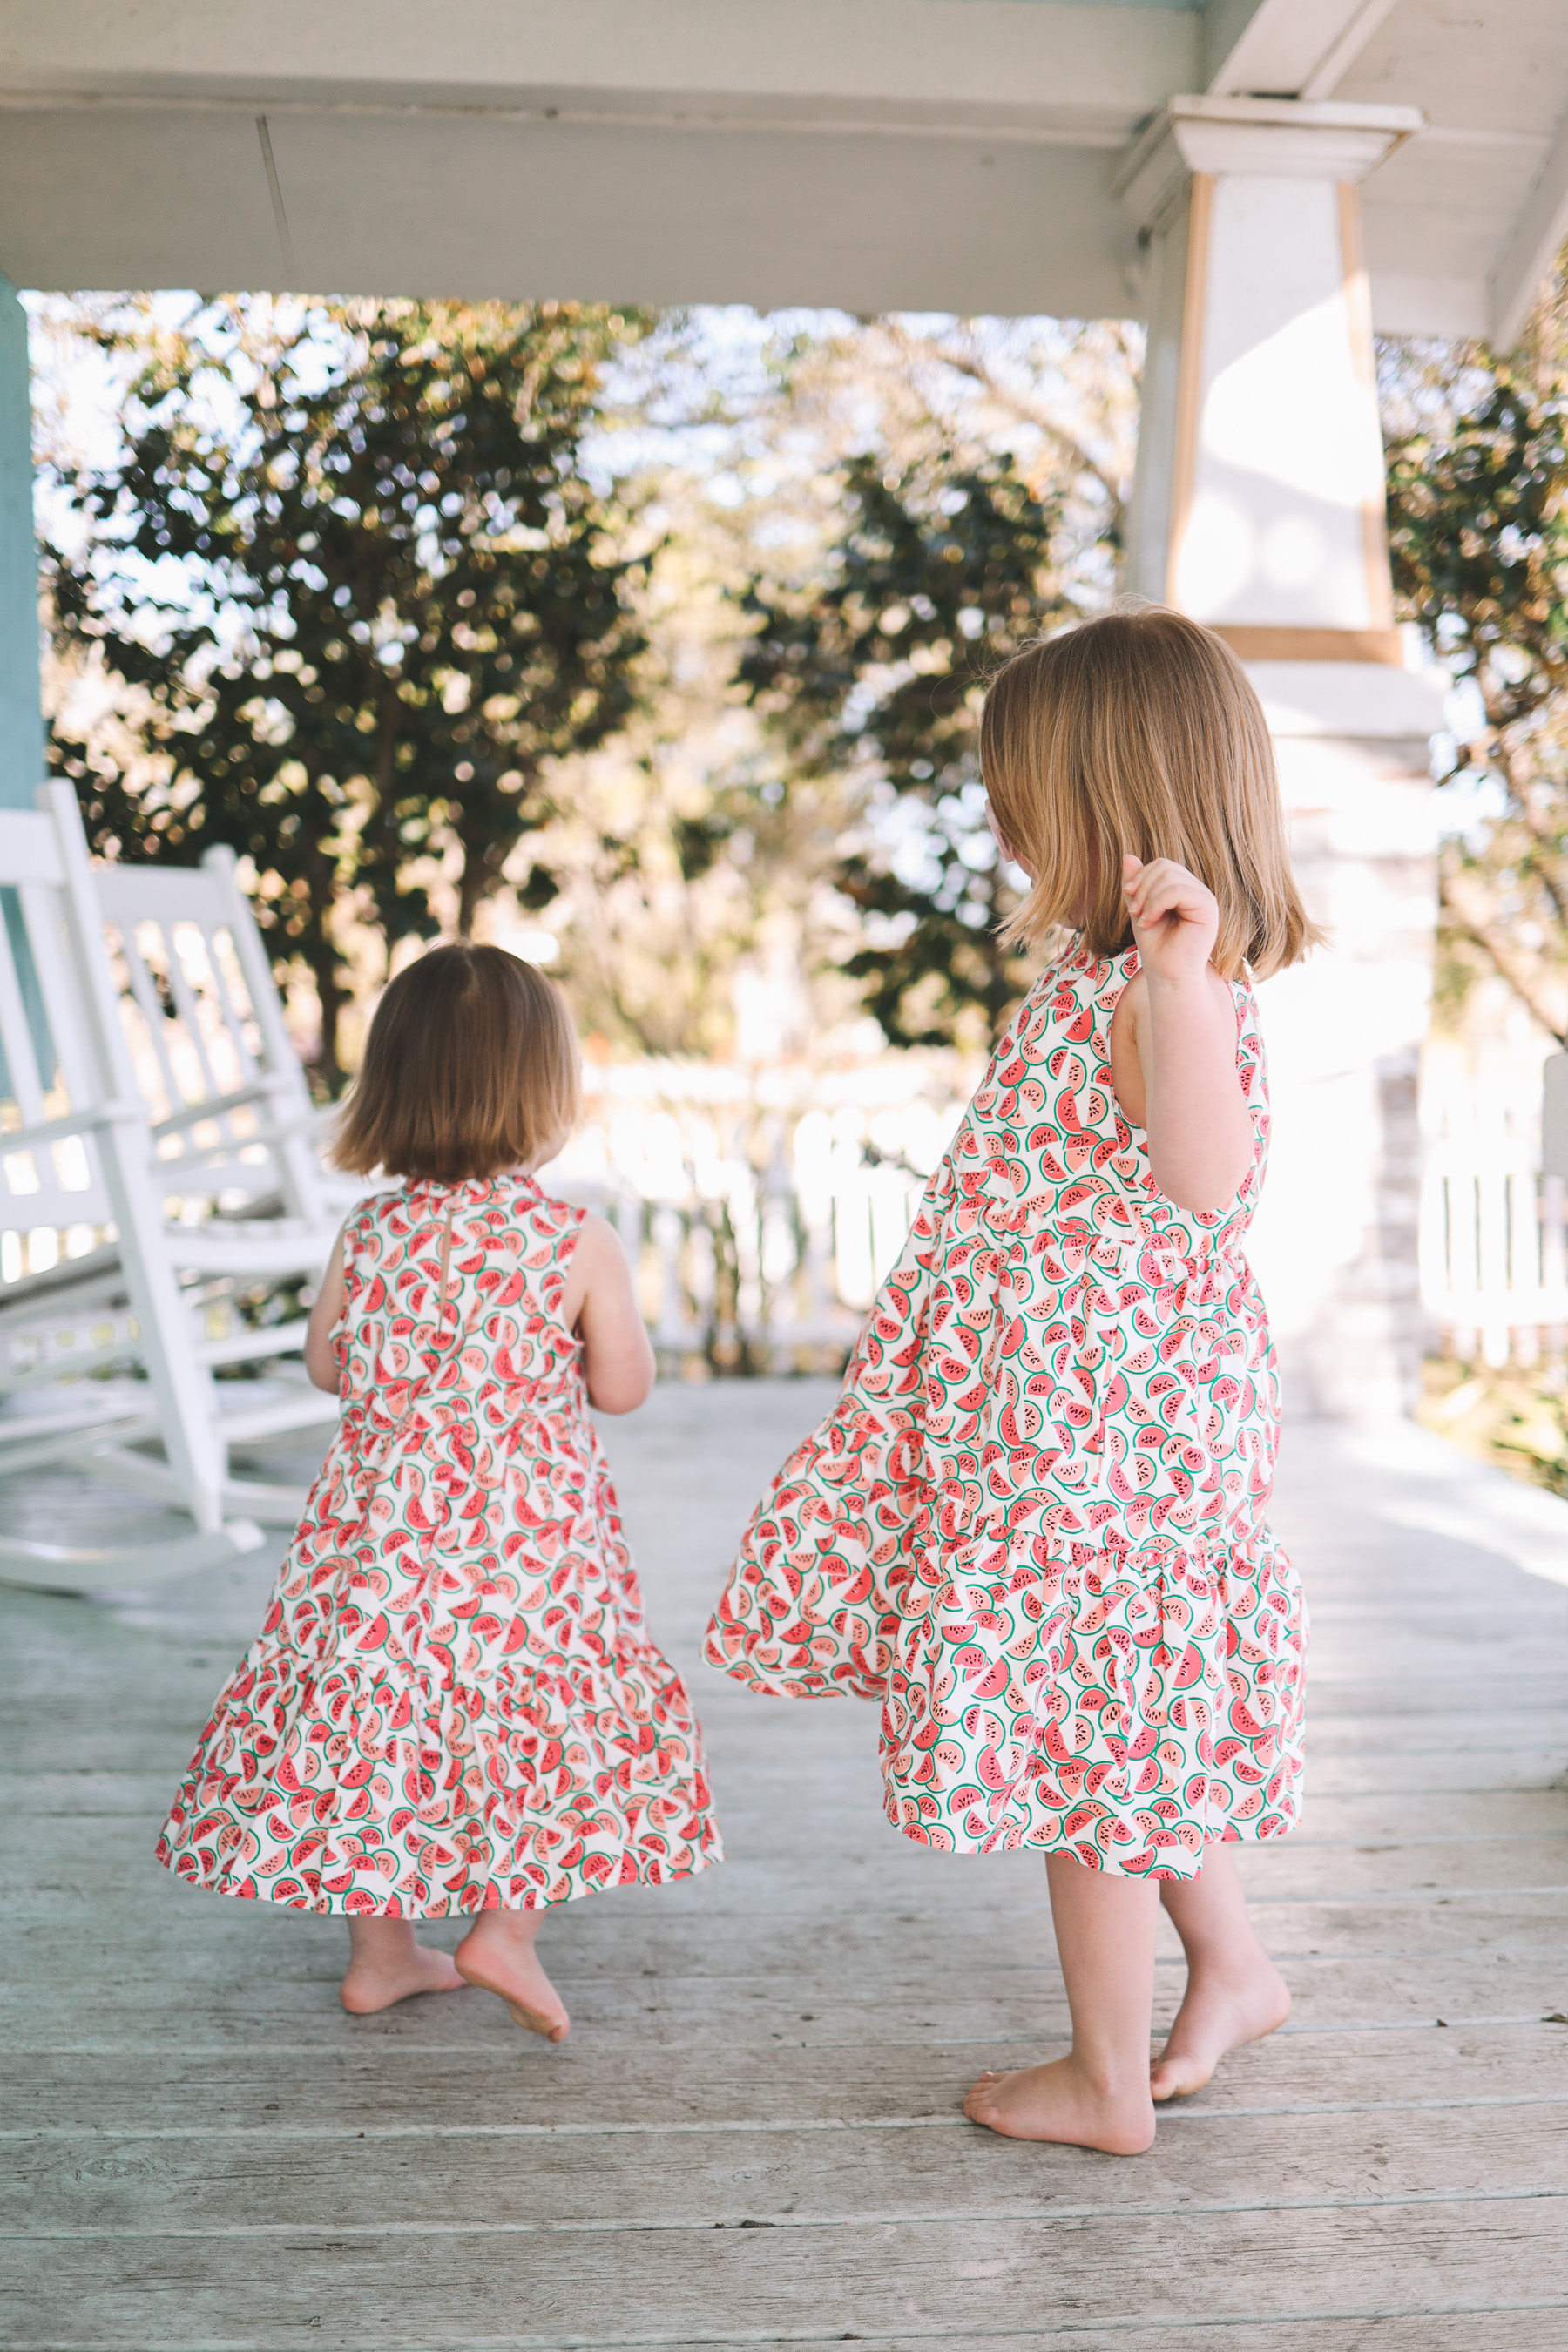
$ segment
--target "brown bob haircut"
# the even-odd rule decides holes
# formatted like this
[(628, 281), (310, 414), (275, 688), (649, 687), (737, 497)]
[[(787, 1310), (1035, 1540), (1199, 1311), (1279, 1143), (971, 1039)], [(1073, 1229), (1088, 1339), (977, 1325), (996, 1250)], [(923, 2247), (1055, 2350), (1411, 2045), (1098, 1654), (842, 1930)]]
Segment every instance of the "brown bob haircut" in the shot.
[(1060, 927), (1079, 933), (1088, 953), (1108, 959), (1133, 944), (1121, 885), (1123, 854), (1182, 864), (1213, 891), (1220, 912), (1212, 963), (1228, 980), (1247, 965), (1259, 979), (1295, 961), (1323, 935), (1307, 916), (1292, 877), (1273, 748), (1259, 700), (1239, 661), (1215, 633), (1165, 607), (1117, 610), (1024, 647), (995, 673), (987, 694), (980, 733), (983, 776), (998, 829), (1035, 879), (1003, 936), (1036, 944)]
[(582, 1094), (579, 1048), (563, 997), (536, 968), (498, 948), (461, 941), (433, 947), (397, 975), (383, 994), (372, 1022), (363, 1063), (330, 1152), (334, 1164), (344, 1170), (456, 1181), (486, 1176), (544, 1157), (566, 1139), (579, 1113)]

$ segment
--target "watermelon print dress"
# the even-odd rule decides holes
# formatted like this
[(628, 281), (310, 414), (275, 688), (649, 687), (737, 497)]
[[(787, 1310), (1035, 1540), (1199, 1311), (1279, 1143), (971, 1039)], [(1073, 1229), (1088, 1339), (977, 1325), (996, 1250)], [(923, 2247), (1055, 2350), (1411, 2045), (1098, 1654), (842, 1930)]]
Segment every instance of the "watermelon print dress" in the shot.
[(220, 1693), (156, 1849), (164, 1865), (194, 1885), (313, 1911), (410, 1918), (561, 1904), (604, 1887), (680, 1879), (721, 1858), (698, 1727), (683, 1683), (649, 1638), (606, 1465), (588, 1413), (579, 1341), (562, 1318), (562, 1297), (584, 1212), (544, 1196), (533, 1179), (506, 1175), (453, 1185), (417, 1181), (368, 1202), (344, 1231), (345, 1307), (333, 1337), (342, 1373), (342, 1417), (276, 1584), (261, 1633)]
[(1120, 1874), (1183, 1879), (1197, 1874), (1209, 1841), (1278, 1837), (1296, 1824), (1301, 1799), (1306, 1615), (1297, 1576), (1267, 1525), (1279, 1407), (1266, 1315), (1242, 1246), (1264, 1174), (1268, 1127), (1265, 1064), (1251, 988), (1237, 982), (1237, 1067), (1254, 1122), (1254, 1162), (1234, 1202), (1215, 1213), (1179, 1210), (1153, 1183), (1142, 1135), (1121, 1117), (1110, 1079), (1110, 1018), (1139, 961), (1131, 950), (1109, 961), (1071, 950), (1043, 973), (1003, 1039), (868, 1317), (835, 1411), (789, 1459), (754, 1515), (708, 1633), (708, 1661), (760, 1691), (809, 1697), (847, 1692), (881, 1702), (881, 1757), (889, 1819), (910, 1839), (956, 1853), (1039, 1847)]

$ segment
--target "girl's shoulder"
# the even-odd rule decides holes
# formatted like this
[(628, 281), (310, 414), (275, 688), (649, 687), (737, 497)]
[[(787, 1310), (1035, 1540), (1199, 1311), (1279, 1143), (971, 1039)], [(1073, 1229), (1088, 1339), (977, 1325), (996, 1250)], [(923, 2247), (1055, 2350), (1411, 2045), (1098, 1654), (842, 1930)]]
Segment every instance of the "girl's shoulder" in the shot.
[(1059, 1042), (1083, 1043), (1110, 1018), (1122, 992), (1140, 967), (1134, 947), (1110, 957), (1096, 957), (1079, 944), (1070, 942), (1047, 963), (1019, 1005), (998, 1046), (998, 1058), (1018, 1054), (1035, 1059)]
[[(1082, 946), (1074, 944), (1064, 949), (1045, 966), (1019, 1005), (1008, 1034), (1019, 1034), (1070, 1014), (1075, 1008), (1091, 1004), (1111, 1013), (1123, 992), (1142, 969), (1139, 950), (1131, 945), (1115, 954), (1098, 958)], [(1256, 982), (1245, 964), (1228, 983), (1238, 1006), (1256, 1021)]]

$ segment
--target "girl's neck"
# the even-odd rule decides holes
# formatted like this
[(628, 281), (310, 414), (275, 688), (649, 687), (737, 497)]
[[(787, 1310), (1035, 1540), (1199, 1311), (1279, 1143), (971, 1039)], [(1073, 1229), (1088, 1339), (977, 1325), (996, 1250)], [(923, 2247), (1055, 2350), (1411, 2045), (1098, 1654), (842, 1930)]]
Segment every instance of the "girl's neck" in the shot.
[(489, 1182), (501, 1178), (531, 1179), (542, 1162), (537, 1157), (526, 1163), (516, 1163), (499, 1170), (452, 1178), (429, 1175), (414, 1175), (405, 1180), (412, 1183), (437, 1184), (453, 1188), (468, 1183)]

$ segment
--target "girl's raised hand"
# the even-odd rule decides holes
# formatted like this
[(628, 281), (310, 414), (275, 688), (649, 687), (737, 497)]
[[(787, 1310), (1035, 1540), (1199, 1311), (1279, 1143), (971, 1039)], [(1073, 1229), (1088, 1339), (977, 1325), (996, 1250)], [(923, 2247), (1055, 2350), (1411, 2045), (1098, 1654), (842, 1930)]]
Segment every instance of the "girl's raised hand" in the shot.
[(1142, 969), (1169, 985), (1190, 986), (1203, 979), (1217, 934), (1218, 911), (1215, 898), (1194, 875), (1171, 859), (1160, 858), (1146, 864), (1129, 853), (1123, 858), (1123, 888)]

